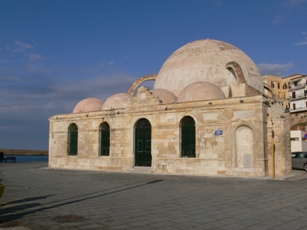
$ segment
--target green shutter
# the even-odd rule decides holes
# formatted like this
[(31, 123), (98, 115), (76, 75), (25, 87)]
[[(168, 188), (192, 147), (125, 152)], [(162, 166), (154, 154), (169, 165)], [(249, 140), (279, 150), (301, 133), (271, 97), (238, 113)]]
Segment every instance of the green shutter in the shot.
[(78, 131), (76, 130), (71, 130), (70, 133), (70, 142), (69, 151), (69, 155), (77, 155), (78, 145)]
[(181, 123), (181, 151), (182, 157), (187, 157), (191, 158), (196, 157), (195, 150), (195, 123), (193, 118), (189, 117), (184, 117)]
[(101, 153), (99, 153), (103, 156), (109, 156), (110, 148), (110, 130), (108, 129), (104, 129), (102, 130), (101, 131)]

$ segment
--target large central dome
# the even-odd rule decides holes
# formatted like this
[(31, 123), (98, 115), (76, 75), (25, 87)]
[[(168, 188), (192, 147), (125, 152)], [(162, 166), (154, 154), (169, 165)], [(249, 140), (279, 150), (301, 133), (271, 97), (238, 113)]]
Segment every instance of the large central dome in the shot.
[(258, 69), (253, 61), (242, 51), (236, 47), (227, 43), (220, 41), (207, 39), (205, 40), (200, 40), (186, 44), (173, 53), (165, 62), (159, 72), (156, 79), (154, 88), (166, 89), (178, 96), (183, 89), (194, 82), (203, 81), (209, 82), (219, 87), (230, 85), (240, 84), (234, 73), (226, 67), (228, 63), (235, 62), (239, 64), (242, 70), (246, 83), (263, 93), (263, 84)]

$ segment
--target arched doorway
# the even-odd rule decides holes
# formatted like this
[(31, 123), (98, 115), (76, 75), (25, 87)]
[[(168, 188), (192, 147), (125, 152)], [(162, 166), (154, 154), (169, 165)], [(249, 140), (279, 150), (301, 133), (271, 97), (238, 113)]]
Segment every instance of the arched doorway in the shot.
[(146, 119), (139, 119), (135, 125), (135, 154), (135, 166), (142, 166), (151, 167), (152, 156), (151, 155), (151, 126), (150, 122)]
[(193, 118), (189, 116), (187, 116), (182, 119), (180, 123), (181, 133), (181, 156), (183, 157), (194, 158), (196, 157), (195, 150), (195, 122)]

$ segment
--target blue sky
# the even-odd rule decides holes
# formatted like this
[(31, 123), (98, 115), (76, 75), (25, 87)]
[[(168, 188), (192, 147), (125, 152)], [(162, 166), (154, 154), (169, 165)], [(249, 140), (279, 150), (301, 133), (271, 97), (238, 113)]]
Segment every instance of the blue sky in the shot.
[(137, 78), (150, 74), (157, 74), (165, 60), (177, 49), (189, 42), (207, 38), (225, 41), (238, 47), (251, 57), (258, 67), (262, 75), (269, 74), (285, 77), (296, 73), (307, 74), (307, 0), (214, 0), (66, 0), (0, 0), (0, 148), (21, 149), (48, 149), (49, 118), (56, 114), (71, 113), (76, 104), (81, 100), (90, 97), (95, 97), (105, 100), (115, 93), (126, 92)]

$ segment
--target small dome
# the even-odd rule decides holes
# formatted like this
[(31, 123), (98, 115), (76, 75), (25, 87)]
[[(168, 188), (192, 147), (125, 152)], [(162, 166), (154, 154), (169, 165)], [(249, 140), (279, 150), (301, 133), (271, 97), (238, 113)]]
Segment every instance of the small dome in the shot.
[(257, 67), (253, 61), (240, 49), (228, 43), (216, 40), (207, 39), (205, 40), (200, 40), (189, 43), (183, 46), (177, 50), (165, 61), (158, 74), (155, 83), (154, 88), (161, 88), (166, 89), (178, 96), (185, 87), (195, 82), (202, 81), (210, 82), (220, 87), (238, 84), (239, 82), (232, 70), (227, 67), (228, 63), (234, 62), (238, 63), (242, 70), (246, 83), (261, 92), (263, 92), (263, 85), (261, 77)]
[(130, 99), (134, 96), (131, 95), (126, 93), (120, 93), (113, 95), (106, 100), (102, 107), (102, 110), (116, 109), (119, 108), (126, 108)]
[(204, 82), (196, 82), (191, 84), (185, 88), (183, 90), (178, 97), (177, 102), (197, 101), (206, 100), (222, 99), (226, 98), (222, 90), (217, 86), (211, 83), (202, 81)]
[(79, 102), (75, 107), (73, 111), (73, 113), (91, 112), (95, 111), (99, 111), (103, 105), (104, 103), (101, 99), (95, 98), (88, 98)]
[(177, 97), (172, 93), (167, 90), (163, 89), (154, 89), (149, 91), (155, 96), (156, 97), (157, 97), (162, 100), (163, 103), (172, 103), (176, 101), (177, 99)]

